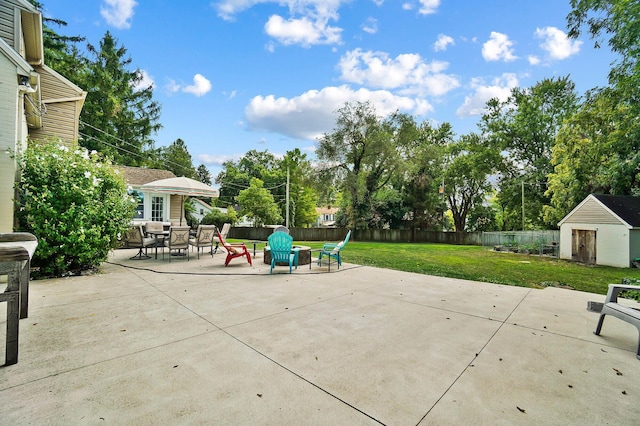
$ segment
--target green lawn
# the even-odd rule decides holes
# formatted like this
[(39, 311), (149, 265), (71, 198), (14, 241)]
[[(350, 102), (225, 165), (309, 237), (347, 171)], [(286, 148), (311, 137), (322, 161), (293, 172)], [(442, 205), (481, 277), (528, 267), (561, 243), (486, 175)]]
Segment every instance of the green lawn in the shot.
[[(588, 266), (546, 257), (499, 252), (495, 252), (476, 246), (466, 246), (412, 243), (375, 243), (350, 241), (343, 251), (342, 256), (345, 262), (418, 273), (496, 283), (538, 288), (551, 285), (565, 285), (581, 291), (606, 294), (608, 283), (620, 283), (623, 278), (631, 278), (640, 279), (640, 268), (629, 269), (600, 266)], [(323, 243), (313, 242), (295, 242), (317, 248), (321, 247)]]

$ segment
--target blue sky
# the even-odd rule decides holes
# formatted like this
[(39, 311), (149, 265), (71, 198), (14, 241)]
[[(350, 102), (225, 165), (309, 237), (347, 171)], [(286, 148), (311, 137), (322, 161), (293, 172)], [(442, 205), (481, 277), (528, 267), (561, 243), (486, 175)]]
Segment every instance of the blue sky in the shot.
[(154, 98), (162, 104), (162, 130), (155, 136), (156, 146), (166, 146), (179, 137), (185, 141), (196, 165), (205, 164), (215, 178), (225, 160), (236, 160), (252, 149), (268, 150), (278, 156), (297, 147), (313, 158), (316, 138), (333, 129), (336, 110), (349, 101), (371, 101), (381, 116), (399, 110), (415, 116), (418, 121), (450, 122), (458, 135), (475, 130), (485, 102), (492, 97), (505, 98), (513, 87), (530, 87), (542, 79), (570, 75), (580, 93), (605, 83), (613, 57), (606, 47), (597, 50), (586, 36), (577, 41), (566, 39), (566, 16), (570, 10), (569, 0), (237, 0), (204, 1), (188, 0), (43, 0), (45, 15), (65, 20), (69, 26), (56, 29), (64, 35), (83, 35), (96, 46), (108, 29), (128, 51), (134, 67), (144, 72), (145, 83), (154, 85)]

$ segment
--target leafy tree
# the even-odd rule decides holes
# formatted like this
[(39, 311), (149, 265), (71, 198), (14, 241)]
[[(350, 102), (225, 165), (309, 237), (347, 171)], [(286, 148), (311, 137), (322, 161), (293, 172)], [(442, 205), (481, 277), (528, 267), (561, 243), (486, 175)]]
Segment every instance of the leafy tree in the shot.
[(137, 166), (144, 164), (147, 155), (142, 155), (145, 150), (153, 148), (154, 142), (151, 136), (160, 129), (160, 105), (153, 100), (153, 87), (139, 88), (138, 84), (143, 80), (140, 70), (130, 70), (131, 58), (127, 56), (127, 50), (107, 31), (97, 47), (88, 43), (87, 47), (90, 58), (86, 60), (86, 74), (82, 80), (77, 82), (88, 94), (81, 115), (80, 131), (83, 137), (80, 143), (90, 150), (96, 150), (114, 159), (117, 164)]
[(31, 141), (22, 161), (22, 171), (19, 189), (21, 195), (18, 209), (20, 231), (32, 232), (40, 240), (31, 265), (38, 267), (40, 276), (60, 276), (96, 267), (107, 258), (109, 251), (116, 247), (118, 236), (126, 231), (133, 217), (135, 205), (127, 195), (126, 185), (123, 179), (111, 165), (96, 154), (90, 154), (83, 148), (75, 149), (49, 141), (41, 143)]
[(446, 166), (444, 174), (444, 192), (448, 200), (449, 207), (453, 216), (455, 230), (461, 232), (467, 230), (467, 217), (473, 208), (483, 204), (487, 193), (492, 188), (488, 179), (491, 174), (495, 172), (495, 166), (500, 160), (500, 152), (482, 139), (479, 135), (472, 133), (460, 137), (458, 141), (449, 147), (450, 162)]
[(293, 222), (293, 226), (300, 227), (304, 227), (309, 226), (315, 223), (317, 219), (317, 214), (316, 210), (317, 202), (317, 196), (314, 190), (310, 187), (304, 187), (299, 189), (296, 197), (295, 221)]
[(237, 198), (241, 209), (240, 214), (245, 216), (254, 222), (254, 226), (258, 227), (262, 226), (266, 223), (273, 224), (277, 224), (282, 223), (283, 219), (276, 204), (272, 195), (268, 190), (264, 188), (264, 184), (259, 178), (252, 178), (250, 182), (250, 187), (240, 192)]
[(635, 108), (640, 108), (640, 50), (639, 46), (640, 38), (640, 3), (632, 0), (571, 0), (572, 11), (568, 14), (567, 19), (569, 31), (567, 36), (577, 39), (581, 34), (582, 29), (585, 25), (596, 47), (600, 47), (602, 38), (608, 37), (607, 43), (612, 51), (619, 55), (619, 59), (613, 63), (609, 76), (609, 83), (617, 89), (627, 102), (635, 104)]
[(233, 208), (228, 208), (226, 214), (221, 210), (215, 208), (210, 212), (204, 216), (201, 222), (204, 225), (215, 225), (218, 229), (222, 229), (223, 225), (227, 223), (234, 225), (238, 220), (237, 214)]
[(526, 187), (526, 221), (534, 227), (543, 226), (542, 206), (549, 204), (549, 198), (545, 195), (547, 176), (553, 169), (551, 158), (556, 135), (564, 120), (577, 110), (578, 102), (574, 83), (567, 77), (554, 79), (544, 79), (528, 89), (514, 88), (509, 98), (501, 102), (496, 99), (490, 100), (487, 104), (487, 111), (483, 116), (479, 125), (485, 138), (505, 154), (504, 160), (496, 164), (501, 173), (500, 182), (500, 198), (508, 220), (504, 223), (512, 229), (520, 228), (522, 220), (514, 221), (512, 219), (521, 216), (521, 189), (523, 182)]
[(347, 103), (337, 111), (336, 127), (332, 133), (326, 134), (319, 140), (316, 156), (322, 161), (319, 174), (333, 178), (339, 184), (347, 202), (345, 212), (348, 219), (348, 226), (356, 229), (367, 228), (372, 212), (372, 202), (376, 192), (385, 187), (403, 164), (401, 154), (408, 135), (412, 135), (410, 126), (405, 124), (411, 121), (404, 115), (396, 113), (384, 120), (377, 116), (375, 109), (370, 103)]
[[(289, 194), (290, 206), (289, 213), (290, 225), (295, 226), (305, 226), (315, 222), (317, 218), (315, 209), (317, 204), (317, 196), (313, 186), (313, 180), (314, 173), (311, 163), (308, 159), (306, 154), (302, 153), (298, 148), (286, 152), (281, 161), (277, 163), (282, 176), (286, 179), (287, 170), (289, 174)], [(286, 218), (286, 203), (282, 205), (282, 215)], [(286, 188), (284, 196), (286, 197)]]
[(199, 181), (208, 185), (212, 185), (212, 180), (210, 172), (207, 167), (203, 164), (201, 164), (197, 167), (196, 172), (196, 177)]
[(453, 141), (453, 132), (450, 123), (444, 123), (436, 128), (425, 122), (416, 127), (416, 136), (408, 148), (406, 162), (406, 173), (400, 176), (400, 184), (393, 185), (402, 188), (403, 200), (412, 217), (412, 223), (415, 228), (429, 230), (442, 229), (442, 215), (446, 205), (444, 198), (440, 192), (446, 149)]
[(154, 168), (158, 168), (168, 170), (172, 172), (177, 176), (183, 176), (191, 178), (197, 178), (196, 169), (193, 167), (191, 154), (189, 152), (186, 144), (182, 139), (178, 138), (167, 147), (162, 147), (156, 150), (154, 155), (155, 159), (150, 162)]
[(638, 174), (640, 142), (629, 140), (628, 135), (636, 120), (629, 112), (629, 107), (615, 99), (616, 90), (606, 90), (594, 91), (588, 98), (579, 112), (569, 119), (560, 132), (554, 151), (554, 172), (549, 175), (549, 192), (551, 196), (551, 204), (545, 208), (545, 219), (551, 226), (556, 226), (559, 221), (590, 193), (633, 194), (640, 195), (638, 186), (640, 179)]

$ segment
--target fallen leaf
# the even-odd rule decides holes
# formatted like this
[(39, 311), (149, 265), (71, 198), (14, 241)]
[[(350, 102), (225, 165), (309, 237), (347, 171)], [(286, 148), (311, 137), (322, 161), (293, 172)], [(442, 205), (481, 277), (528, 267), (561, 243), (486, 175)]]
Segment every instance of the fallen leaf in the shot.
[(516, 408), (521, 412), (524, 413), (526, 412), (525, 409), (523, 409), (517, 406)]
[(626, 391), (623, 390), (622, 393), (623, 395), (627, 395)]
[(601, 347), (601, 351), (606, 353), (607, 351), (602, 348)]
[(573, 388), (573, 386), (572, 385), (568, 385), (569, 388)]
[(259, 393), (256, 395), (261, 398), (263, 396), (261, 395), (263, 394)]
[(613, 369), (616, 373), (616, 375), (621, 376), (623, 375), (618, 369), (614, 368)]
[(173, 368), (177, 368), (178, 366), (179, 365), (174, 365)]
[(563, 374), (563, 372), (560, 368), (559, 373), (562, 374)]

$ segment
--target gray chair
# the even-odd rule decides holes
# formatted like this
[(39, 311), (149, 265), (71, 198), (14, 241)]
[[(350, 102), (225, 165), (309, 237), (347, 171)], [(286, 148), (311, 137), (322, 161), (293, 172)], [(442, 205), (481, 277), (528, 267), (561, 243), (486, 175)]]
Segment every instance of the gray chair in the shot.
[[(174, 255), (186, 255), (189, 261), (189, 250), (190, 226), (171, 226), (169, 232), (169, 237), (165, 241), (165, 245), (169, 250), (169, 257), (170, 261), (174, 251), (178, 252)], [(163, 252), (163, 259), (164, 257), (164, 250)]]
[[(640, 311), (618, 303), (618, 296), (621, 291), (640, 291), (640, 286), (616, 284), (609, 284), (608, 292), (604, 304), (600, 313), (601, 314), (595, 331), (594, 332), (595, 335), (600, 335), (605, 316), (610, 315), (636, 326), (640, 335)], [(640, 336), (636, 353), (637, 358), (640, 359)]]
[[(129, 259), (133, 260), (137, 260), (148, 259), (151, 257), (147, 255), (147, 249), (155, 244), (155, 238), (148, 238), (144, 236), (143, 229), (142, 225), (133, 225), (128, 230), (124, 237), (126, 248), (139, 248), (138, 253), (134, 256)], [(144, 254), (142, 253), (144, 248)]]
[[(222, 228), (223, 229), (219, 230), (219, 234), (221, 235), (223, 240), (226, 239), (231, 227), (231, 223), (225, 223)], [(214, 236), (213, 240), (215, 244), (215, 246), (212, 253), (216, 253), (218, 249), (220, 243), (222, 242), (218, 236)]]
[(189, 244), (191, 248), (196, 247), (197, 249), (197, 254), (199, 259), (200, 248), (204, 248), (209, 247), (211, 256), (213, 257), (213, 248), (214, 236), (217, 232), (217, 229), (215, 225), (199, 225), (195, 236), (189, 239)]
[(289, 234), (289, 229), (286, 227), (281, 225), (281, 226), (276, 227), (273, 232), (274, 233), (278, 232), (282, 232), (288, 234)]

